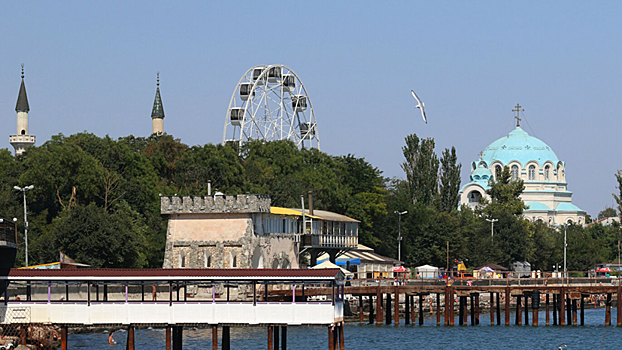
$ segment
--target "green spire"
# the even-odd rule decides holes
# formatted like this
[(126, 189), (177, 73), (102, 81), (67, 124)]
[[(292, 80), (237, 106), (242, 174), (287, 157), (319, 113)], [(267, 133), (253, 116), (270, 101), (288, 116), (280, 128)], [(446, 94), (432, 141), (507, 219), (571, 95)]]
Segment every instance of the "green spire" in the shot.
[(165, 116), (162, 102), (159, 87), (160, 84), (159, 79), (159, 72), (157, 72), (157, 86), (155, 98), (152, 110), (152, 116), (151, 114), (152, 119), (163, 119)]

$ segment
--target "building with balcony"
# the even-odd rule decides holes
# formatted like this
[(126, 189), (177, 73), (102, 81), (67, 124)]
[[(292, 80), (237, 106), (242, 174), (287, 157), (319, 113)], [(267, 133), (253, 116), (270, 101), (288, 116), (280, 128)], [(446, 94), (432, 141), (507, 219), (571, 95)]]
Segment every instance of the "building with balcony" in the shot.
[(161, 196), (161, 213), (168, 216), (168, 222), (164, 264), (164, 268), (300, 268), (300, 256), (308, 254), (310, 265), (315, 265), (318, 256), (326, 252), (334, 263), (337, 256), (358, 246), (358, 221), (340, 214), (309, 208), (308, 210), (272, 207), (270, 197), (266, 195), (249, 195), (167, 196)]

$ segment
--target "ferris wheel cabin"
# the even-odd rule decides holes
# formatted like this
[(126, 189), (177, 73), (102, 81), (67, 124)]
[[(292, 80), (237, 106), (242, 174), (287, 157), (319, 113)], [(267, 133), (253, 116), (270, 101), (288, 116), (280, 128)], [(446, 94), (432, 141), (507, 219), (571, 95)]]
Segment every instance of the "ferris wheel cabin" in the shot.
[(292, 108), (293, 108), (295, 112), (301, 112), (306, 110), (307, 108), (307, 97), (304, 95), (296, 95), (292, 96)]
[(254, 81), (259, 85), (264, 85), (265, 81), (265, 75), (264, 77), (260, 79), (260, 77), (264, 70), (264, 68), (254, 68), (252, 76)]
[(302, 123), (299, 125), (301, 137), (304, 140), (310, 140), (315, 137), (316, 123), (308, 122), (304, 122), (306, 123)]
[(254, 98), (256, 92), (252, 91), (252, 84), (250, 83), (243, 83), (241, 84), (240, 85), (240, 89), (239, 91), (240, 97), (243, 101), (247, 101), (250, 95), (251, 97), (251, 94)]
[(245, 109), (243, 108), (237, 107), (233, 107), (235, 108), (231, 108), (229, 113), (230, 115), (230, 122), (231, 124), (236, 126), (240, 126), (242, 121), (243, 121)]
[(281, 67), (273, 67), (269, 69), (268, 74), (268, 81), (272, 83), (278, 82), (281, 78), (282, 73), (281, 71)]
[(282, 84), (285, 91), (293, 92), (295, 89), (296, 85), (294, 76), (291, 74), (284, 74), (282, 77)]

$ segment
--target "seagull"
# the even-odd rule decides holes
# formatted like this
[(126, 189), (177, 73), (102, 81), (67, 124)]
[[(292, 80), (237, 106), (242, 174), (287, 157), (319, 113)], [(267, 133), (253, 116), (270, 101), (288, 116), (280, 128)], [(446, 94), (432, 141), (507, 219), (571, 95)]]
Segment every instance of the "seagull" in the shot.
[(418, 103), (415, 107), (415, 108), (419, 108), (421, 111), (422, 116), (425, 123), (427, 124), (427, 119), (425, 110), (425, 106), (424, 104), (419, 98), (413, 90), (411, 90), (411, 92), (413, 96), (417, 101)]

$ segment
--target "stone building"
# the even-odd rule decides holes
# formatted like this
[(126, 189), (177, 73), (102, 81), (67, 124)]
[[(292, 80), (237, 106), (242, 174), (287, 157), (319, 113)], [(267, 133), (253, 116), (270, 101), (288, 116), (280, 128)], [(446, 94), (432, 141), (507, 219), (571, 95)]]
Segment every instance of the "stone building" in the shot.
[(358, 221), (339, 214), (330, 212), (272, 207), (270, 197), (266, 195), (210, 195), (206, 196), (161, 196), (161, 213), (168, 216), (168, 224), (164, 263), (163, 268), (299, 268), (300, 253), (310, 253), (312, 262), (320, 254), (326, 252), (334, 258), (340, 253), (356, 247), (358, 243)]
[(577, 224), (584, 224), (586, 212), (571, 203), (572, 192), (567, 190), (566, 173), (566, 163), (558, 158), (552, 148), (538, 138), (531, 136), (521, 128), (518, 122), (516, 128), (507, 135), (493, 142), (481, 152), (479, 161), (471, 163), (470, 182), (464, 185), (460, 193), (461, 204), (465, 204), (472, 208), (479, 206), (483, 198), (490, 199), (486, 191), (490, 188), (489, 181), (496, 179), (497, 174), (506, 166), (510, 168), (513, 179), (523, 179), (525, 188), (521, 198), (528, 208), (524, 212), (524, 216), (531, 221), (541, 220), (551, 225), (565, 224), (571, 222)]

